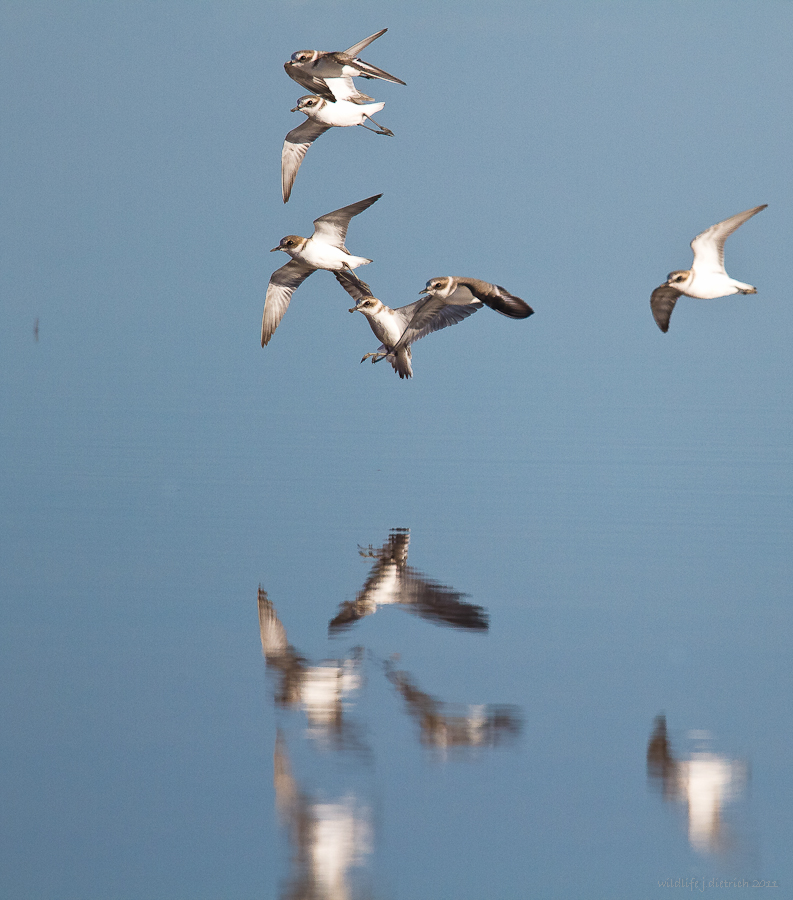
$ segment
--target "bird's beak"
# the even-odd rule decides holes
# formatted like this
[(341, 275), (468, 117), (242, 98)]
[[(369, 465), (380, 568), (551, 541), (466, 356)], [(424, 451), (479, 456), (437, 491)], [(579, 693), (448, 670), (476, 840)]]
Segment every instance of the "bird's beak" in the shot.
[(289, 111), (293, 112), (298, 111), (299, 107), (296, 106)]
[(282, 249), (279, 245), (278, 247), (273, 248), (269, 251), (271, 252), (274, 252), (279, 250)]
[(348, 310), (349, 313), (353, 313), (357, 310), (357, 306), (349, 309)]
[(349, 309), (349, 312), (352, 313), (356, 311), (359, 311), (361, 307), (361, 303), (359, 301), (354, 307)]
[(419, 293), (420, 294), (418, 295), (429, 294), (429, 289), (425, 287), (426, 288), (422, 289)]

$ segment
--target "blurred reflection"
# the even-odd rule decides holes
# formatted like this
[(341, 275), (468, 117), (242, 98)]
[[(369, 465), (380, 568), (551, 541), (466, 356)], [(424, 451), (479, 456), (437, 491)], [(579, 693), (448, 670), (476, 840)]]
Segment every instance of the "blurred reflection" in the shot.
[(408, 713), (419, 723), (421, 743), (439, 749), (457, 748), (493, 747), (518, 734), (522, 724), (519, 710), (515, 706), (486, 704), (475, 705), (455, 704), (443, 702), (420, 690), (405, 671), (396, 670), (390, 663), (385, 663), (386, 678), (394, 685), (405, 701)]
[(728, 830), (722, 822), (722, 806), (739, 793), (746, 778), (746, 763), (715, 754), (707, 749), (711, 734), (705, 731), (690, 732), (689, 737), (695, 741), (695, 749), (687, 759), (675, 759), (668, 737), (665, 717), (661, 715), (656, 718), (647, 749), (647, 763), (648, 777), (660, 786), (665, 800), (677, 800), (687, 805), (689, 841), (693, 849), (701, 853), (724, 852), (733, 848)]
[[(261, 642), (268, 673), (273, 678), (275, 707), (300, 711), (307, 717), (310, 741), (289, 739), (291, 759), (287, 749), (288, 730), (278, 727), (274, 752), (274, 788), (278, 816), (293, 848), (291, 873), (281, 895), (282, 900), (347, 900), (359, 896), (371, 896), (371, 890), (361, 893), (361, 878), (369, 880), (369, 874), (351, 871), (367, 864), (372, 851), (371, 804), (360, 801), (367, 793), (366, 781), (373, 772), (371, 752), (357, 736), (357, 727), (350, 722), (352, 699), (362, 695), (364, 661), (383, 673), (404, 699), (406, 712), (419, 723), (421, 743), (443, 753), (456, 748), (492, 748), (519, 734), (522, 724), (518, 707), (489, 704), (451, 704), (421, 691), (412, 675), (355, 647), (343, 659), (309, 662), (288, 640), (286, 630), (264, 588), (258, 587), (258, 610)], [(482, 608), (462, 601), (463, 594), (429, 579), (407, 565), (409, 530), (393, 529), (382, 548), (359, 548), (362, 557), (374, 560), (368, 579), (354, 601), (343, 605), (329, 626), (330, 633), (341, 631), (383, 605), (398, 605), (433, 623), (480, 632), (488, 630), (487, 614)], [(366, 755), (323, 754), (328, 745), (335, 750), (364, 750)], [(359, 717), (366, 707), (358, 706)], [(301, 778), (292, 774), (295, 766)]]
[(275, 701), (278, 706), (300, 706), (306, 713), (309, 725), (309, 736), (324, 741), (331, 740), (336, 746), (361, 747), (360, 742), (355, 733), (354, 726), (344, 718), (344, 709), (348, 699), (362, 684), (359, 669), (362, 658), (360, 649), (353, 650), (348, 658), (312, 665), (288, 643), (285, 629), (265, 591), (259, 586), (258, 605), (261, 642), (268, 670), (276, 674), (278, 681), (275, 691)]
[(277, 734), (274, 753), (274, 784), (277, 810), (283, 827), (287, 830), (293, 850), (292, 865), (293, 873), (281, 897), (290, 900), (347, 900), (357, 894), (350, 883), (350, 868), (365, 865), (366, 858), (371, 852), (371, 831), (369, 810), (358, 803), (353, 795), (348, 795), (336, 802), (320, 802), (301, 791), (292, 773), (285, 740), (279, 729)]
[(384, 545), (380, 549), (358, 547), (361, 556), (375, 560), (368, 578), (355, 600), (342, 603), (337, 616), (329, 623), (329, 631), (333, 633), (348, 628), (360, 619), (375, 612), (379, 606), (398, 605), (419, 616), (435, 623), (465, 629), (484, 631), (488, 628), (487, 614), (482, 608), (462, 601), (463, 594), (430, 579), (407, 565), (409, 529), (393, 529)]

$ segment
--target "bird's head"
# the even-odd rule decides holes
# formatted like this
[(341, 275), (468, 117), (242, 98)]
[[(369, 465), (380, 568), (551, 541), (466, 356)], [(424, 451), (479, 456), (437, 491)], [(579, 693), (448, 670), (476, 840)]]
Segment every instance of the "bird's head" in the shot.
[(283, 250), (291, 255), (296, 252), (298, 252), (305, 242), (305, 239), (296, 235), (289, 235), (282, 238), (277, 247), (272, 248), (270, 252), (274, 252), (279, 250)]
[(313, 111), (320, 109), (324, 105), (326, 101), (320, 97), (315, 95), (305, 95), (298, 99), (296, 107), (292, 108), (291, 112), (301, 111), (308, 115)]
[(356, 311), (362, 312), (365, 315), (370, 315), (374, 314), (382, 308), (381, 302), (377, 299), (373, 297), (366, 297), (358, 301), (355, 306), (349, 309), (350, 314)]
[(444, 299), (449, 296), (452, 291), (453, 283), (451, 277), (440, 277), (429, 280), (424, 288), (419, 293), (437, 297)]
[(690, 275), (690, 270), (678, 270), (669, 273), (666, 284), (673, 287), (679, 287), (686, 282)]
[(317, 51), (313, 50), (301, 50), (293, 53), (290, 58), (290, 62), (294, 64), (302, 64), (314, 61), (317, 57)]

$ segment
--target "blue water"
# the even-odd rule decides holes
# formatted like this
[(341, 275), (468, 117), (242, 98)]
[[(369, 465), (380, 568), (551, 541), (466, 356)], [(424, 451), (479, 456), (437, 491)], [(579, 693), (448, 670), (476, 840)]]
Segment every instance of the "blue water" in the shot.
[[(701, 888), (785, 897), (793, 883), (790, 801), (793, 471), (790, 269), (790, 9), (779, 3), (493, 5), (405, 4), (382, 23), (365, 4), (164, 4), (124, 7), (71, 2), (1, 8), (3, 276), (0, 307), (0, 799), (0, 896), (41, 900), (334, 897), (639, 899)], [(393, 306), (412, 302), (429, 277), (460, 272), (498, 282), (533, 305), (536, 315), (519, 323), (484, 311), (414, 346), (412, 381), (358, 360), (377, 344), (330, 274), (318, 272), (301, 286), (267, 350), (258, 346), (262, 304), (281, 235), (305, 231), (316, 216), (382, 190), (384, 198), (350, 227), (348, 247), (375, 260), (364, 277)], [(299, 46), (342, 46), (389, 25), (371, 60), (409, 82), (377, 89), (395, 138), (328, 133), (311, 149), (286, 208), (279, 197), (278, 155), (297, 94), (280, 65)], [(670, 269), (690, 264), (689, 240), (717, 220), (766, 201), (770, 205), (728, 241), (729, 273), (758, 286), (757, 296), (678, 304), (667, 336), (651, 321), (648, 296)], [(498, 67), (468, 63), (504, 57), (504, 34), (518, 47), (507, 82)], [(400, 571), (377, 567), (396, 534), (406, 540)]]

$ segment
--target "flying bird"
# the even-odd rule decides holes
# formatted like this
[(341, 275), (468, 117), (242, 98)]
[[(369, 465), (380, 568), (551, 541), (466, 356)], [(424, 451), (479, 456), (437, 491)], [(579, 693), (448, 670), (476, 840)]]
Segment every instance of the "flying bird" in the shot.
[(357, 91), (352, 82), (352, 77), (377, 78), (390, 82), (404, 85), (405, 82), (374, 66), (358, 58), (358, 54), (388, 30), (383, 29), (343, 51), (326, 52), (313, 50), (296, 51), (284, 66), (286, 73), (294, 80), (312, 93), (331, 101), (341, 99), (357, 103), (370, 102), (372, 98)]
[[(317, 95), (308, 95), (300, 98), (291, 112), (301, 111), (308, 116), (307, 120), (287, 134), (283, 145), (281, 167), (283, 202), (288, 201), (299, 168), (308, 149), (317, 138), (332, 127), (345, 127), (359, 125), (378, 134), (393, 136), (393, 132), (375, 122), (372, 116), (384, 108), (384, 102), (361, 105), (345, 100), (329, 101)], [(371, 128), (363, 122), (367, 119), (374, 123), (378, 129)]]
[(430, 279), (419, 293), (423, 294), (449, 305), (461, 305), (479, 302), (508, 317), (516, 319), (526, 319), (534, 313), (533, 309), (521, 299), (511, 294), (502, 287), (479, 279), (453, 276), (447, 276)]
[[(447, 305), (432, 298), (424, 298), (400, 308), (392, 309), (373, 296), (370, 287), (347, 271), (335, 272), (338, 281), (357, 303), (348, 312), (360, 311), (366, 317), (375, 336), (382, 342), (377, 351), (365, 355), (360, 362), (372, 357), (373, 362), (386, 357), (401, 378), (412, 378), (411, 344), (430, 333), (460, 322), (481, 308), (482, 304), (478, 302), (461, 305)], [(422, 323), (419, 328), (409, 327), (418, 310), (428, 306), (433, 307), (422, 317)]]
[(351, 255), (345, 246), (346, 232), (352, 217), (362, 212), (378, 200), (383, 194), (378, 194), (331, 212), (314, 220), (315, 229), (311, 239), (289, 234), (270, 252), (282, 250), (292, 257), (291, 261), (272, 274), (267, 289), (262, 321), (261, 342), (262, 348), (268, 343), (286, 311), (293, 293), (310, 274), (318, 269), (325, 269), (333, 271), (348, 270), (370, 263), (371, 259)]
[(533, 309), (521, 299), (510, 293), (502, 287), (478, 279), (453, 276), (447, 276), (430, 279), (419, 293), (426, 294), (425, 303), (418, 305), (401, 339), (392, 350), (397, 354), (404, 344), (417, 338), (412, 336), (418, 333), (420, 337), (425, 333), (423, 329), (438, 315), (444, 307), (458, 307), (473, 306), (476, 310), (483, 304), (508, 317), (516, 319), (523, 319), (533, 315)]
[(757, 292), (755, 287), (735, 280), (726, 274), (724, 263), (724, 245), (727, 237), (750, 218), (766, 208), (767, 203), (735, 215), (712, 226), (695, 237), (691, 243), (694, 259), (690, 270), (680, 270), (669, 273), (667, 281), (652, 292), (650, 303), (653, 316), (660, 330), (666, 334), (669, 327), (669, 321), (677, 299), (682, 295), (700, 299), (713, 299), (738, 293), (753, 294)]

